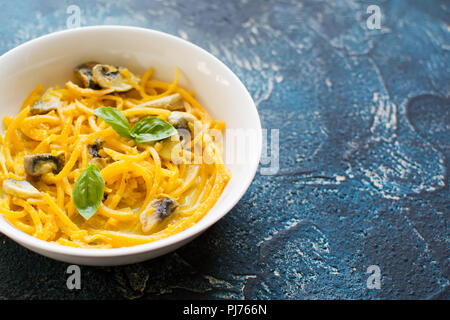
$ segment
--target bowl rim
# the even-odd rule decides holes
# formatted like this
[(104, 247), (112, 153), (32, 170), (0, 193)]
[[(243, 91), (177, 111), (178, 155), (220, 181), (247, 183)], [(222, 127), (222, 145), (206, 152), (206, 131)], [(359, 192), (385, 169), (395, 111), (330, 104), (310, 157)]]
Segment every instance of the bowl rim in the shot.
[(232, 199), (223, 204), (223, 209), (205, 224), (200, 224), (203, 218), (193, 226), (180, 232), (163, 239), (152, 242), (134, 246), (108, 249), (99, 249), (79, 248), (66, 246), (41, 240), (25, 233), (13, 226), (0, 223), (0, 232), (11, 239), (32, 250), (35, 249), (39, 252), (48, 252), (66, 256), (70, 256), (84, 258), (106, 258), (135, 255), (170, 247), (184, 241), (188, 241), (206, 230), (226, 215), (240, 200), (246, 192), (253, 181), (257, 171), (262, 151), (262, 131), (260, 118), (254, 101), (247, 89), (241, 81), (230, 68), (212, 54), (195, 44), (179, 37), (164, 32), (142, 27), (111, 25), (96, 25), (56, 31), (25, 42), (9, 50), (0, 57), (0, 65), (6, 57), (14, 55), (16, 51), (23, 50), (42, 40), (61, 37), (75, 33), (91, 32), (98, 30), (103, 30), (112, 31), (116, 30), (145, 33), (167, 38), (173, 41), (176, 41), (195, 50), (200, 51), (201, 54), (209, 56), (214, 62), (222, 67), (235, 81), (240, 91), (244, 91), (251, 103), (252, 112), (255, 114), (256, 123), (254, 124), (257, 131), (257, 153), (252, 163), (249, 163), (249, 169), (250, 175), (248, 181), (242, 184), (238, 194)]

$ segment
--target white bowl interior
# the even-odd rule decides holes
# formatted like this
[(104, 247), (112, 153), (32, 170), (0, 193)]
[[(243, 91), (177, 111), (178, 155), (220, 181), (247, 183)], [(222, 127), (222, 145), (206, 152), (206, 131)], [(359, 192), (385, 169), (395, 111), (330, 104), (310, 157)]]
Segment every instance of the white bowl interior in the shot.
[[(195, 226), (175, 236), (153, 243), (131, 248), (102, 250), (78, 249), (64, 247), (47, 243), (28, 236), (8, 224), (4, 219), (0, 217), (0, 231), (31, 249), (60, 260), (74, 261), (66, 256), (89, 257), (88, 264), (124, 264), (120, 261), (101, 263), (100, 258), (137, 254), (163, 248), (167, 252), (167, 246), (175, 247), (180, 243), (199, 234), (227, 213), (237, 202), (245, 192), (252, 180), (259, 162), (261, 143), (261, 128), (258, 114), (251, 98), (244, 86), (228, 68), (207, 52), (181, 39), (159, 32), (138, 28), (109, 26), (111, 27), (89, 27), (55, 33), (34, 40), (18, 47), (0, 57), (0, 119), (7, 115), (17, 115), (22, 103), (31, 90), (41, 83), (47, 88), (56, 84), (61, 85), (73, 77), (73, 68), (80, 63), (92, 60), (112, 64), (125, 66), (137, 74), (142, 74), (150, 67), (155, 67), (155, 77), (167, 81), (172, 81), (177, 66), (182, 72), (179, 84), (196, 93), (196, 97), (206, 110), (217, 120), (224, 120), (229, 128), (249, 129), (256, 133), (257, 140), (253, 144), (254, 149), (247, 157), (244, 163), (228, 163), (227, 167), (231, 170), (232, 178), (214, 208)], [(235, 143), (227, 140), (226, 144)]]

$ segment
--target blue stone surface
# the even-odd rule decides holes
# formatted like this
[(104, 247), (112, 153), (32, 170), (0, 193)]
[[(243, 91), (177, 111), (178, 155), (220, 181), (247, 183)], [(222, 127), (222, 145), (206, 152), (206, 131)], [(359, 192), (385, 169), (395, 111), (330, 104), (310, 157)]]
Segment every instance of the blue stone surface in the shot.
[[(60, 1), (2, 1), (0, 5), (0, 54), (38, 36), (66, 28), (67, 8), (73, 4), (81, 8), (81, 26), (108, 24), (129, 25), (152, 28), (182, 37), (204, 48), (226, 63), (242, 80), (253, 96), (265, 129), (279, 129), (279, 172), (274, 175), (263, 175), (259, 172), (245, 196), (229, 214), (200, 237), (177, 251), (147, 262), (129, 266), (104, 268), (82, 267), (82, 290), (69, 291), (66, 287), (66, 265), (35, 254), (0, 235), (0, 299), (7, 299), (172, 299), (176, 298), (231, 299), (449, 299), (449, 219), (450, 207), (448, 169), (450, 164), (450, 3), (446, 1), (393, 1), (363, 0), (205, 1), (183, 0), (157, 1), (92, 1), (82, 0)], [(370, 30), (366, 25), (368, 5), (378, 5), (382, 12), (381, 29)], [(369, 289), (367, 268), (372, 265), (379, 266), (381, 275), (381, 289)]]

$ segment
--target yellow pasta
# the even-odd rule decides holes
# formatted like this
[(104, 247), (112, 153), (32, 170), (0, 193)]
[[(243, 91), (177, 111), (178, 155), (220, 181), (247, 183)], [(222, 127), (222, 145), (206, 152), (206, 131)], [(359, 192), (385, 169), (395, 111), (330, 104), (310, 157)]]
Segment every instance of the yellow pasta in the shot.
[[(106, 249), (144, 244), (170, 236), (192, 226), (205, 216), (217, 201), (230, 178), (229, 170), (223, 165), (221, 142), (209, 135), (208, 130), (224, 131), (226, 124), (222, 121), (213, 121), (191, 92), (178, 85), (179, 72), (177, 68), (173, 82), (164, 82), (152, 78), (155, 71), (151, 68), (140, 77), (121, 67), (114, 67), (91, 62), (75, 68), (76, 81), (68, 81), (63, 88), (56, 87), (45, 90), (40, 84), (28, 95), (16, 117), (4, 117), (5, 134), (0, 137), (0, 181), (3, 185), (0, 201), (0, 213), (13, 225), (22, 231), (42, 240), (72, 247)], [(147, 117), (160, 119), (174, 127), (177, 133), (161, 140), (139, 141), (134, 136), (122, 134), (97, 115), (97, 108), (106, 107), (117, 109), (129, 123), (130, 133), (135, 124)], [(74, 199), (77, 182), (90, 165), (96, 166), (104, 182), (104, 195), (94, 215), (88, 218), (80, 213)], [(206, 161), (195, 162), (194, 150), (199, 146)], [(186, 137), (183, 130), (189, 133)]]

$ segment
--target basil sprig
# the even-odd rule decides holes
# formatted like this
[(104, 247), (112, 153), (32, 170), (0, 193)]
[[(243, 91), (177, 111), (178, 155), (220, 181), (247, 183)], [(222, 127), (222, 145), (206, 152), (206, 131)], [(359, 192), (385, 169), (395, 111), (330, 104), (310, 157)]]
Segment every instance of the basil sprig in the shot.
[(100, 107), (93, 112), (108, 124), (121, 136), (127, 138), (133, 138), (137, 144), (148, 142), (163, 140), (177, 133), (177, 130), (169, 123), (157, 117), (149, 116), (142, 119), (131, 128), (130, 123), (120, 111), (112, 107)]
[(112, 107), (101, 107), (94, 110), (94, 114), (98, 116), (114, 129), (121, 137), (127, 138), (131, 138), (130, 131), (130, 124), (126, 117), (118, 110)]
[(146, 142), (157, 141), (167, 138), (177, 133), (177, 130), (169, 123), (159, 118), (150, 116), (144, 118), (134, 125), (130, 132), (130, 134), (138, 144)]
[(104, 194), (105, 182), (100, 173), (100, 171), (97, 166), (90, 164), (82, 173), (77, 180), (74, 186), (72, 194), (74, 206), (83, 217), (88, 220), (96, 213), (101, 204)]

